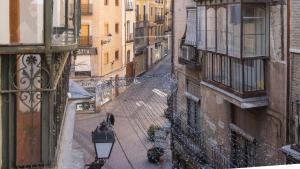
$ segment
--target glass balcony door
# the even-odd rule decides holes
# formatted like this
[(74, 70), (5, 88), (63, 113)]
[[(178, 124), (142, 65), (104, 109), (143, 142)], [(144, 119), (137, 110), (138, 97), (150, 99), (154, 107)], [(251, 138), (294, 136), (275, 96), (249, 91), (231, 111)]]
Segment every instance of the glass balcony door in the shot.
[(0, 45), (15, 44), (39, 44), (44, 42), (44, 0), (0, 0), (0, 18), (1, 22), (0, 37), (1, 37), (0, 41)]

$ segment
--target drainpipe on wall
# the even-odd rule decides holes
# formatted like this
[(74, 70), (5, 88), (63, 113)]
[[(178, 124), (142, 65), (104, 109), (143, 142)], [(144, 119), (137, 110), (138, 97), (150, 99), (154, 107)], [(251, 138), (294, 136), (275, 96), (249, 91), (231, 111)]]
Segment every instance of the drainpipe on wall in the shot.
[(171, 40), (172, 38), (171, 42), (172, 41), (171, 43), (172, 47), (171, 45), (172, 50), (171, 55), (171, 72), (173, 75), (174, 71), (174, 56), (175, 58), (174, 54), (175, 48), (174, 42), (175, 44), (175, 40), (174, 38), (175, 34), (174, 29), (175, 31), (174, 27), (175, 28), (174, 22), (175, 18), (174, 11), (175, 6), (174, 4), (174, 0), (171, 0), (171, 9), (170, 13), (171, 11), (172, 23), (172, 30), (171, 30), (172, 32), (171, 37), (172, 35)]
[(290, 134), (290, 128), (289, 123), (290, 125), (290, 120), (289, 118), (291, 113), (290, 110), (290, 79), (291, 81), (290, 72), (291, 71), (290, 68), (290, 34), (290, 0), (287, 0), (287, 92), (286, 109), (287, 114), (286, 119), (286, 143), (290, 144), (291, 142), (289, 132)]

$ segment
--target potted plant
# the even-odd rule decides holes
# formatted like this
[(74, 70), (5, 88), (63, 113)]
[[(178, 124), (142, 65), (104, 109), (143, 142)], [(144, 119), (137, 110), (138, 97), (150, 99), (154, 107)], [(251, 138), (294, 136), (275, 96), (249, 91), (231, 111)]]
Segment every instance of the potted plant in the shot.
[(148, 132), (147, 130), (148, 136), (150, 141), (154, 141), (155, 132), (161, 128), (159, 126), (151, 125), (148, 130)]
[(160, 157), (164, 154), (164, 150), (162, 148), (156, 147), (152, 147), (154, 148), (149, 149), (147, 152), (148, 161), (152, 163), (158, 163), (160, 161)]

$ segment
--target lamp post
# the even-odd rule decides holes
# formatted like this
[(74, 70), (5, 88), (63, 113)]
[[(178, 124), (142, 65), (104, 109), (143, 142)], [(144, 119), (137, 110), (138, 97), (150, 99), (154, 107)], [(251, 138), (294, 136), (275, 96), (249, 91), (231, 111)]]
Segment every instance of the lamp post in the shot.
[(103, 166), (105, 162), (105, 160), (109, 158), (115, 141), (115, 136), (114, 132), (111, 127), (109, 127), (107, 123), (104, 120), (92, 133), (92, 139), (94, 146), (96, 155), (95, 160), (95, 161), (90, 164), (88, 164), (89, 168), (87, 169), (101, 169)]

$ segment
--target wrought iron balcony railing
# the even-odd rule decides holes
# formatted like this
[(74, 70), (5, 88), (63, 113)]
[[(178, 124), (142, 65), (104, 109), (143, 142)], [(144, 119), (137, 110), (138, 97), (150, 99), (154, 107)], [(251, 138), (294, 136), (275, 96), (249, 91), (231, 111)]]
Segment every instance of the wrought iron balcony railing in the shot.
[(126, 3), (125, 10), (128, 11), (133, 11), (134, 7), (133, 1), (132, 0), (128, 0), (124, 3)]
[(143, 14), (145, 15), (139, 14), (137, 14), (136, 17), (136, 22), (144, 22), (148, 21), (148, 14)]
[(80, 36), (80, 46), (92, 46), (93, 37), (91, 36)]
[(174, 137), (190, 151), (194, 155), (198, 155), (202, 156), (202, 152), (201, 149), (203, 145), (203, 136), (201, 132), (194, 128), (193, 128), (186, 123), (186, 119), (180, 117), (175, 115), (173, 118), (173, 126), (172, 128)]
[(179, 50), (180, 50), (179, 54), (180, 54), (178, 59), (179, 63), (188, 66), (189, 68), (196, 69), (201, 69), (202, 57), (200, 57), (198, 52), (196, 48), (196, 47), (189, 45), (185, 44), (185, 39), (183, 39), (179, 42), (181, 43), (180, 46), (181, 46)]
[(156, 23), (160, 23), (164, 22), (164, 18), (166, 18), (162, 15), (156, 15), (155, 17), (155, 21)]
[(81, 14), (84, 15), (92, 15), (93, 13), (93, 4), (81, 4)]
[(132, 33), (127, 33), (126, 36), (126, 42), (129, 43), (134, 41), (134, 34)]
[(266, 95), (265, 73), (265, 69), (266, 59), (264, 58), (249, 58), (241, 59), (228, 56), (211, 52), (207, 52), (205, 58), (205, 81), (206, 81), (216, 86), (241, 97), (246, 98)]

